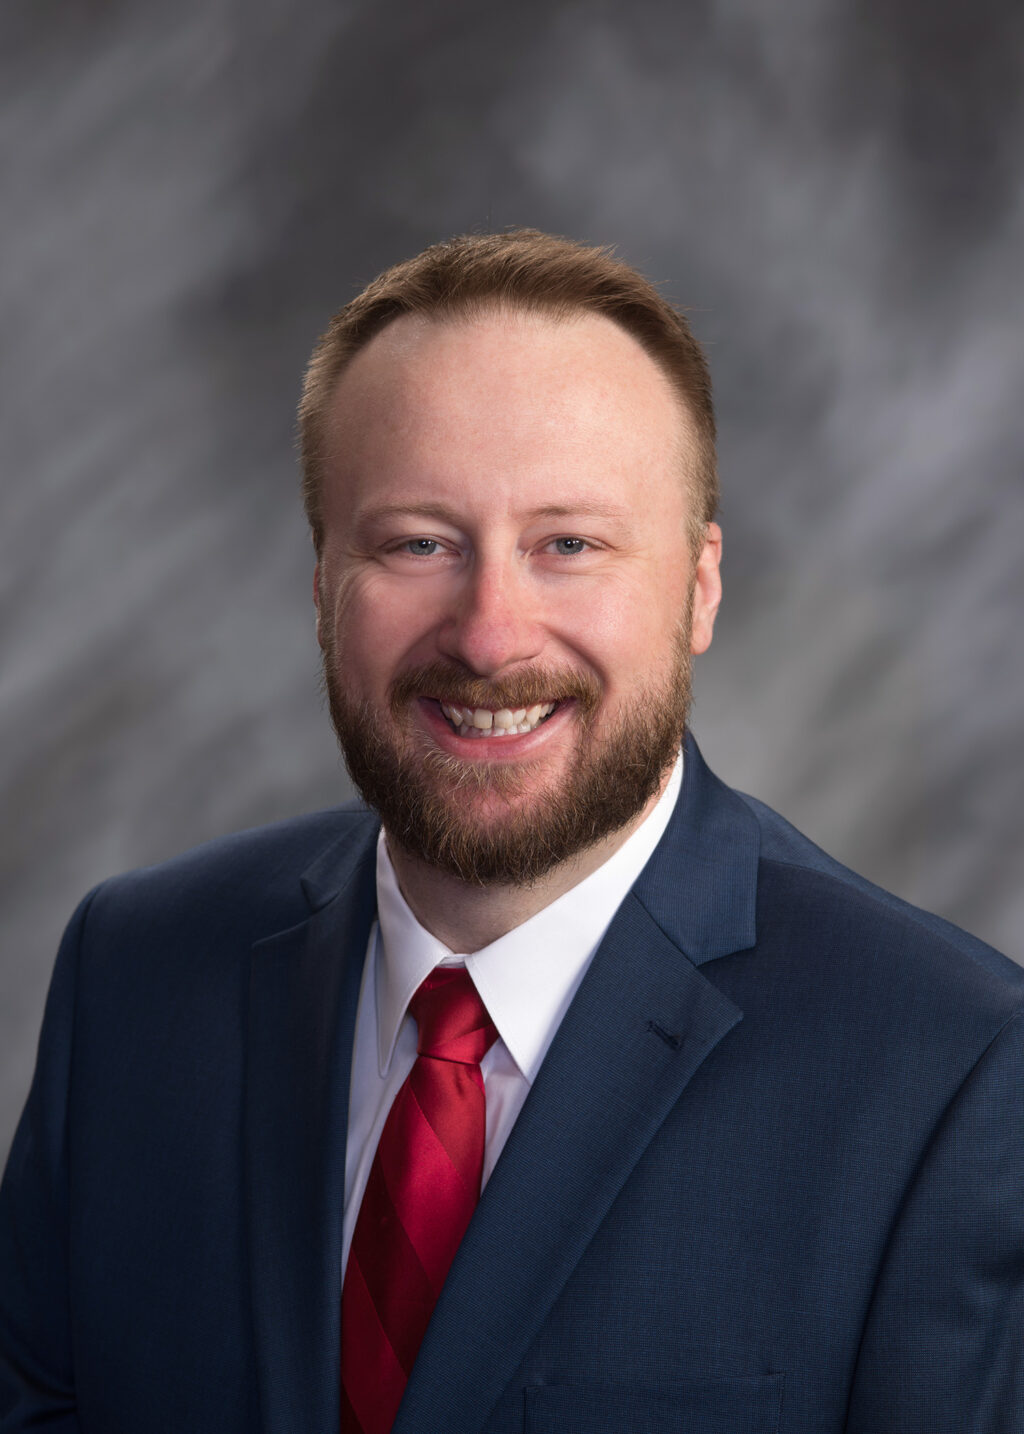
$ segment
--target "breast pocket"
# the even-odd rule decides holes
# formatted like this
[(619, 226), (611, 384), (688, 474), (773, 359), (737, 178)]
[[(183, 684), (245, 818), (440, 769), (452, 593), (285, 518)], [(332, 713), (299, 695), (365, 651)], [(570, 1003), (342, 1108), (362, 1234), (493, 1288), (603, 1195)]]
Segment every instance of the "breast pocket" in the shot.
[(779, 1374), (746, 1378), (694, 1380), (654, 1387), (574, 1385), (568, 1384), (526, 1387), (524, 1434), (618, 1434), (779, 1434), (784, 1377)]

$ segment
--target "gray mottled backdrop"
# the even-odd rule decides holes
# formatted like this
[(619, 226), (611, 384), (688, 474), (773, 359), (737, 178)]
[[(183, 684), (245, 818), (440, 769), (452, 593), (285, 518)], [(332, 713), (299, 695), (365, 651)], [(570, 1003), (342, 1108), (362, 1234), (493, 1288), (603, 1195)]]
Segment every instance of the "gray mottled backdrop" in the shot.
[(1022, 8), (1013, 0), (918, 4), (905, 0), (632, 0), (627, 4), (439, 0), (173, 5), (37, 1), (3, 7), (0, 23), (3, 262), (0, 733), (4, 799), (0, 1016), (0, 1154), (28, 1084), (46, 981), (60, 930), (78, 896), (101, 877), (224, 831), (334, 801), (347, 791), (318, 696), (307, 543), (296, 500), (291, 419), (302, 363), (327, 314), (382, 266), (454, 231), (526, 223), (616, 246), (687, 306), (712, 355), (721, 420), (727, 596), (715, 649), (699, 666), (696, 731), (722, 775), (771, 801), (827, 848), (870, 876), (1024, 957), (1021, 602), (1024, 595)]

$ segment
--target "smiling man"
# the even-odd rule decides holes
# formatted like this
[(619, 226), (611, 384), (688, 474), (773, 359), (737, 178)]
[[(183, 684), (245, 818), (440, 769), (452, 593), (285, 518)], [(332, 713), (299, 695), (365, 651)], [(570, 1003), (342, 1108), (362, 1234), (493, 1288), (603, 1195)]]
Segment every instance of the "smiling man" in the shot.
[(688, 706), (691, 653), (707, 649), (720, 595), (718, 525), (695, 523), (696, 444), (688, 411), (669, 379), (634, 337), (600, 314), (491, 308), (446, 318), (411, 315), (393, 320), (349, 363), (324, 415), (317, 606), (332, 714), (353, 777), (384, 821), (402, 887), (435, 933), (440, 922), (464, 951), (500, 936), (601, 865), (652, 809), (678, 756)]
[(701, 1430), (701, 1434), (1019, 1434), (1024, 1428), (1024, 973), (994, 951), (852, 875), (763, 806), (717, 781), (686, 730), (693, 656), (708, 648), (721, 592), (713, 417), (705, 361), (684, 320), (644, 278), (609, 254), (530, 231), (455, 239), (386, 272), (337, 315), (313, 354), (301, 407), (305, 499), (316, 552), (314, 594), (330, 711), (349, 770), (366, 802), (244, 834), (104, 884), (76, 912), (58, 958), (34, 1083), (0, 1195), (0, 1430), (487, 1434)]

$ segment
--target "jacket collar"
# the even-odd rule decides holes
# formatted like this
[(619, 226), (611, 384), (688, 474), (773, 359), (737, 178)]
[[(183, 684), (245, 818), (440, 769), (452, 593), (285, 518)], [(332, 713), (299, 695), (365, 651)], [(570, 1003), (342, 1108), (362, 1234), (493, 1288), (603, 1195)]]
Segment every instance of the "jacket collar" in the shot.
[(300, 876), (300, 883), (311, 910), (316, 912), (349, 890), (353, 884), (367, 880), (374, 882), (373, 853), (381, 822), (376, 813), (360, 803), (354, 803), (342, 810), (344, 830), (320, 852)]
[(744, 800), (710, 771), (689, 731), (684, 742), (685, 763), (682, 793), (667, 832), (634, 887), (634, 893), (663, 932), (697, 967), (718, 957), (751, 948), (756, 942), (756, 895), (761, 832), (756, 818)]

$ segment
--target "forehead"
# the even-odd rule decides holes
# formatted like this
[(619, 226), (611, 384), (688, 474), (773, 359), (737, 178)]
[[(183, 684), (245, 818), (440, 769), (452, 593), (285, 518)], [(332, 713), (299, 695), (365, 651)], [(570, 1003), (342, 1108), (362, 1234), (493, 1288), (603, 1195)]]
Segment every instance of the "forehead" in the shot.
[(432, 482), (459, 483), (485, 472), (490, 480), (560, 482), (575, 474), (577, 485), (605, 481), (616, 471), (641, 491), (652, 471), (679, 473), (680, 452), (688, 442), (690, 425), (682, 403), (664, 372), (633, 337), (610, 320), (588, 313), (561, 320), (531, 312), (491, 310), (445, 321), (407, 315), (391, 323), (355, 356), (338, 383), (328, 411), (326, 466), (329, 488), (346, 479), (357, 485), (371, 473), (376, 491), (412, 474)]

